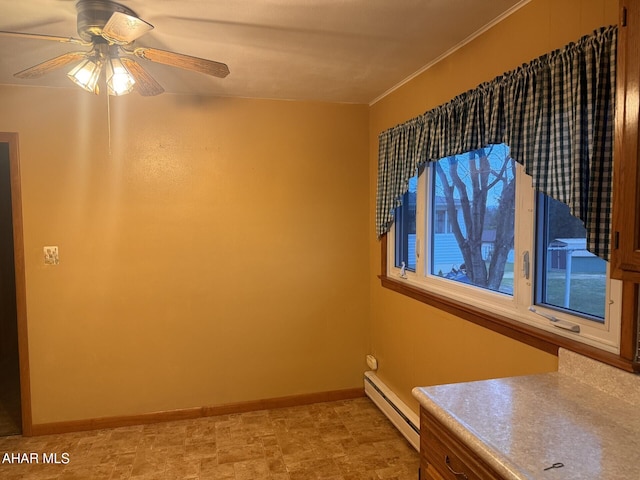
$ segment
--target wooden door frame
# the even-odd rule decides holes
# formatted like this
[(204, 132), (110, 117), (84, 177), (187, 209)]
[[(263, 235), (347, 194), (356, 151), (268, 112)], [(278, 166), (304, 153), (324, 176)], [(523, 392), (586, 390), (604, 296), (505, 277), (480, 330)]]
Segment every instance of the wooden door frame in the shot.
[(12, 132), (0, 132), (0, 143), (8, 143), (9, 149), (10, 175), (12, 210), (16, 295), (20, 382), (22, 422), (22, 435), (27, 436), (32, 436), (32, 419), (30, 379), (26, 301), (25, 263), (23, 229), (22, 201), (20, 167), (18, 141), (18, 133)]

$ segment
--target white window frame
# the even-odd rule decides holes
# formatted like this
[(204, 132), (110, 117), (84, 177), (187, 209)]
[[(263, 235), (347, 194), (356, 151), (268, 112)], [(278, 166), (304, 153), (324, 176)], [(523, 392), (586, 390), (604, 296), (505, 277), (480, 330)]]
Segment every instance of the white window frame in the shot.
[[(430, 245), (431, 237), (428, 233), (431, 222), (431, 210), (430, 205), (433, 167), (429, 165), (420, 169), (418, 179), (416, 217), (416, 272), (405, 271), (403, 276), (400, 268), (395, 266), (395, 226), (387, 236), (387, 276), (399, 279), (419, 289), (466, 304), (470, 304), (492, 313), (498, 314), (524, 324), (615, 354), (620, 354), (622, 287), (622, 282), (610, 278), (607, 265), (607, 286), (604, 324), (575, 315), (535, 304), (535, 229), (536, 221), (535, 202), (536, 194), (532, 186), (531, 178), (518, 163), (516, 174), (516, 206), (514, 256), (514, 275), (513, 296), (445, 279), (429, 274)], [(529, 255), (529, 279), (525, 278), (523, 271), (523, 259), (526, 251)], [(576, 333), (557, 326), (579, 325), (580, 332)], [(554, 323), (543, 315), (554, 317), (561, 321)], [(531, 305), (535, 307), (536, 314), (530, 310)]]

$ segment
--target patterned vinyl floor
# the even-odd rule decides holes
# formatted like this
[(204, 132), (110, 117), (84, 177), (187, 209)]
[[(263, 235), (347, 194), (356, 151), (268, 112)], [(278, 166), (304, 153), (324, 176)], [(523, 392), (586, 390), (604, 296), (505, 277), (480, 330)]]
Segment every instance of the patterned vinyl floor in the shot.
[(418, 476), (419, 456), (368, 398), (357, 399), (189, 420), (78, 433), (25, 438), (18, 436), (0, 438), (0, 477), (4, 480), (153, 480), (219, 479), (232, 480), (416, 480)]

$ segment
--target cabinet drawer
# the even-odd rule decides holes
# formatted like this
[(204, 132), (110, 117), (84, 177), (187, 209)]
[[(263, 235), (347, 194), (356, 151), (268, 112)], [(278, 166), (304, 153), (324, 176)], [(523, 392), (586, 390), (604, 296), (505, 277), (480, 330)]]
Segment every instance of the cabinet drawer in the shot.
[(425, 410), (421, 408), (420, 446), (422, 461), (422, 469), (429, 473), (425, 478), (439, 478), (431, 472), (435, 470), (443, 480), (488, 480), (501, 478), (493, 469), (459, 440), (443, 425)]

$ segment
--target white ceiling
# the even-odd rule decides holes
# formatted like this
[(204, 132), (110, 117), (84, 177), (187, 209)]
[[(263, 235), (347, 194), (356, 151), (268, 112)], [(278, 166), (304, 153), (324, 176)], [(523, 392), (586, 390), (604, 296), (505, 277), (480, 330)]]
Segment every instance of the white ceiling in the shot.
[[(137, 45), (160, 48), (227, 63), (231, 72), (225, 80), (139, 60), (168, 92), (201, 95), (216, 95), (261, 98), (323, 101), (368, 104), (496, 20), (530, 0), (119, 0), (156, 28), (136, 42)], [(75, 0), (0, 0), (0, 30), (4, 30), (77, 37)], [(0, 84), (44, 85), (53, 87), (76, 88), (66, 77), (66, 67), (37, 80), (20, 80), (13, 77), (14, 73), (63, 53), (84, 48), (68, 44), (27, 39), (0, 38)]]

